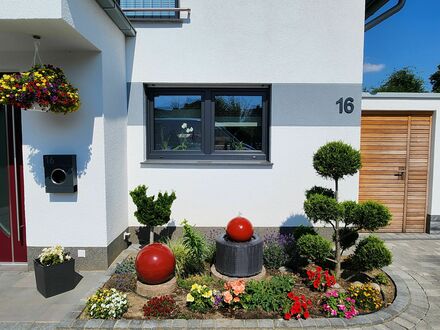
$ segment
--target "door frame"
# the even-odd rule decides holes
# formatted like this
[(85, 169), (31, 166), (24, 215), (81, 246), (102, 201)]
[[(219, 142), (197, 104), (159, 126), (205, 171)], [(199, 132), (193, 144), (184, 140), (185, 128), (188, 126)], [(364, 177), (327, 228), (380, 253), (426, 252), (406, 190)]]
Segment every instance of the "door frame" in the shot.
[(22, 146), (22, 136), (21, 113), (21, 109), (14, 109), (12, 106), (8, 105), (1, 110), (6, 112), (7, 142), (8, 174), (9, 206), (9, 214), (11, 229), (11, 260), (0, 262), (27, 262), (26, 228), (25, 225), (24, 190), (23, 161)]
[[(428, 232), (428, 208), (431, 203), (432, 171), (432, 162), (433, 148), (432, 137), (434, 130), (434, 121), (435, 111), (423, 110), (411, 110), (361, 110), (361, 119), (363, 115), (405, 115), (409, 116), (414, 115), (430, 115), (430, 128), (428, 146), (428, 150), (427, 181), (426, 192), (424, 224), (423, 230), (424, 234)], [(406, 233), (406, 229), (407, 197), (407, 181), (408, 175), (405, 175), (405, 188), (404, 215), (402, 226), (402, 233)], [(410, 130), (410, 122), (408, 125), (408, 130)], [(407, 155), (407, 163), (409, 159), (409, 155)], [(406, 166), (406, 171), (408, 171), (408, 166)], [(362, 136), (360, 131), (360, 133), (360, 139)], [(362, 127), (360, 125), (360, 130)], [(408, 135), (408, 140), (410, 137)], [(386, 232), (386, 229), (383, 230)], [(408, 146), (409, 149), (409, 143)]]

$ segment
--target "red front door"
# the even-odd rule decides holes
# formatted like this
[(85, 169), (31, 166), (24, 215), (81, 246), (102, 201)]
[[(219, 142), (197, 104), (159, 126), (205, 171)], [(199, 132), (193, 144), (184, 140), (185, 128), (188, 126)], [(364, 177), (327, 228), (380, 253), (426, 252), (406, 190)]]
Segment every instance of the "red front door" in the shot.
[(9, 106), (0, 105), (0, 262), (27, 262), (24, 213), (23, 200), (23, 168), (21, 132), (21, 110), (16, 110)]

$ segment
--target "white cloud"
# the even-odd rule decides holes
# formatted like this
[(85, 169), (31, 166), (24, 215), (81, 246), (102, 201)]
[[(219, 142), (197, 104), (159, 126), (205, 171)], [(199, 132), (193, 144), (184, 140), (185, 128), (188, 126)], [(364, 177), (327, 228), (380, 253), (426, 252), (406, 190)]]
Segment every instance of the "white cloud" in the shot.
[(380, 72), (381, 71), (385, 68), (385, 64), (378, 64), (368, 63), (364, 63), (363, 68), (364, 73), (376, 72)]

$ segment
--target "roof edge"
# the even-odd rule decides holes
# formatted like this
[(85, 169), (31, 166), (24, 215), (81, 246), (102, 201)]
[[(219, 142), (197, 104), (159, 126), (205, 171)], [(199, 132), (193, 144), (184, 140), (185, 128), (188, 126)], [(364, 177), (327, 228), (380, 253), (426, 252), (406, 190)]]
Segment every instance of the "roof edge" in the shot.
[(362, 95), (362, 99), (416, 99), (440, 99), (440, 93), (401, 93), (395, 92), (383, 93), (371, 94), (367, 92), (363, 92)]
[(136, 31), (132, 25), (130, 21), (123, 12), (118, 3), (114, 0), (95, 0), (99, 5), (106, 13), (115, 24), (121, 31), (125, 36), (132, 37), (136, 37)]

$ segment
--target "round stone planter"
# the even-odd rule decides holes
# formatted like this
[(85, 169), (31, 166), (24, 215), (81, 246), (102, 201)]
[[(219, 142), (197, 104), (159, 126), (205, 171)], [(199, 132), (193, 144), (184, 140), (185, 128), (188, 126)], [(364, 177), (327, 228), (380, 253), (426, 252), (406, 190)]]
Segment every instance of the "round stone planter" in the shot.
[(249, 277), (258, 274), (262, 271), (263, 263), (263, 240), (255, 233), (250, 240), (246, 242), (235, 242), (228, 239), (227, 235), (223, 234), (216, 239), (216, 256), (215, 267), (218, 272), (224, 275), (232, 277)]

